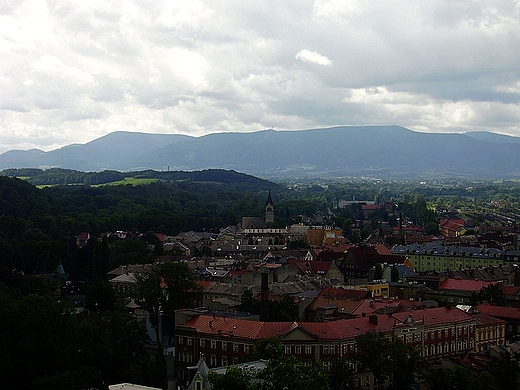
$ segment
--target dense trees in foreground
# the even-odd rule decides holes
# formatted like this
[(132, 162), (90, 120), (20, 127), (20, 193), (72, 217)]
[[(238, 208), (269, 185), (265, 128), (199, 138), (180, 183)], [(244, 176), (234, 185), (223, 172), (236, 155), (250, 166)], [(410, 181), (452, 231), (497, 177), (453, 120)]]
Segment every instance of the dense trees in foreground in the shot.
[(144, 348), (148, 339), (145, 329), (136, 319), (126, 312), (115, 298), (106, 307), (77, 314), (71, 306), (51, 297), (50, 287), (45, 280), (35, 276), (16, 275), (9, 285), (0, 282), (0, 374), (3, 389), (67, 390), (92, 388), (105, 389), (108, 384), (131, 380), (144, 383), (154, 383), (154, 365)]

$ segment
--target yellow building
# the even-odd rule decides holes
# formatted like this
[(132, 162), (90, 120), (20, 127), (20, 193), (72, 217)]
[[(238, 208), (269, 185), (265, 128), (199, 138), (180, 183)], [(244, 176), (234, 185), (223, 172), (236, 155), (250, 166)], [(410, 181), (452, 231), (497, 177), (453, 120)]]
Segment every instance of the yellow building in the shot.
[(342, 234), (342, 229), (338, 228), (319, 226), (312, 226), (307, 230), (306, 237), (306, 242), (311, 246), (319, 246), (336, 244), (340, 243), (344, 243), (344, 238)]
[(367, 284), (363, 284), (354, 286), (354, 289), (360, 291), (367, 291), (371, 292), (372, 296), (373, 297), (377, 297), (388, 298), (389, 296), (389, 284), (387, 283), (371, 283)]

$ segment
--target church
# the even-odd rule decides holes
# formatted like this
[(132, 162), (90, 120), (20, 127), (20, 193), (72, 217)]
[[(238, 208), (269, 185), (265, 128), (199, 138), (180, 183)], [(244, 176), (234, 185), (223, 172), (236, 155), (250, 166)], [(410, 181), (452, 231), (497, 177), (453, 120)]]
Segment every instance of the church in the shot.
[(242, 217), (240, 227), (243, 229), (265, 229), (273, 223), (274, 223), (274, 207), (270, 191), (269, 191), (267, 199), (265, 206), (265, 213), (264, 217)]

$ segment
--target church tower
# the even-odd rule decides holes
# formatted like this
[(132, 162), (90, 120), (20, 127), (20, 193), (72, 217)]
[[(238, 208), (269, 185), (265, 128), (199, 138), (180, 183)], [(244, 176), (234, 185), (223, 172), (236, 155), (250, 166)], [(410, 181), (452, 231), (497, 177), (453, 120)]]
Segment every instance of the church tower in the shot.
[(265, 209), (265, 224), (267, 225), (274, 222), (274, 209), (270, 191), (269, 191)]

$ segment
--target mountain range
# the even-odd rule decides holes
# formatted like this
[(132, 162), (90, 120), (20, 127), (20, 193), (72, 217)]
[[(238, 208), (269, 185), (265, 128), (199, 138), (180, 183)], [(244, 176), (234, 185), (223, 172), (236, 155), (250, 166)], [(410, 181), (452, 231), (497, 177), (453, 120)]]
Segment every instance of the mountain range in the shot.
[(217, 168), (237, 171), (268, 179), (335, 177), (432, 178), (516, 178), (520, 176), (520, 138), (487, 132), (449, 133), (420, 133), (398, 126), (343, 126), (319, 129), (282, 131), (269, 129), (250, 133), (216, 133), (198, 137), (175, 134), (154, 134), (118, 131), (104, 136), (85, 144), (73, 144), (47, 152), (35, 149), (25, 151), (15, 150), (0, 154), (0, 169), (17, 168), (44, 168), (57, 167), (87, 172), (108, 170), (131, 171), (150, 169), (164, 171), (168, 170), (191, 171)]

